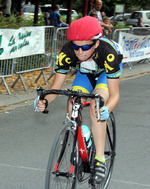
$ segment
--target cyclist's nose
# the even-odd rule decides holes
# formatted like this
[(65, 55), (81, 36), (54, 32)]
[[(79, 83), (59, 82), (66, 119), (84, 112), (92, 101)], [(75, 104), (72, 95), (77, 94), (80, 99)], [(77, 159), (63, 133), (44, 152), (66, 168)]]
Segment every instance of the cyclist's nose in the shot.
[(83, 51), (81, 47), (80, 48), (79, 46), (78, 53), (83, 53)]

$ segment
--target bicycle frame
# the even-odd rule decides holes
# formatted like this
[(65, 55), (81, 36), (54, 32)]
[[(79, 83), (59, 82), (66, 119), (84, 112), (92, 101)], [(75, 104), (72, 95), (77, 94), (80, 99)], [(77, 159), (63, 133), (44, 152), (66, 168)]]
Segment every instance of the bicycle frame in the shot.
[[(74, 152), (75, 146), (76, 148), (77, 141), (78, 139), (79, 145), (79, 152), (80, 150), (80, 146), (85, 149), (82, 152), (84, 151), (83, 156), (81, 158), (82, 160), (87, 162), (88, 160), (88, 153), (86, 149), (86, 145), (83, 137), (81, 133), (81, 126), (82, 121), (79, 116), (79, 113), (81, 116), (81, 99), (80, 97), (76, 97), (74, 102), (72, 108), (71, 120), (70, 118), (69, 120), (68, 113), (66, 117), (68, 122), (71, 122), (73, 124), (73, 128), (70, 128), (74, 130), (74, 136), (72, 149), (70, 161), (71, 163), (70, 169), (70, 173), (60, 173), (56, 172), (58, 171), (59, 164), (63, 155), (65, 148), (65, 144), (68, 137), (69, 131), (67, 133), (67, 130), (63, 141), (63, 146), (60, 153), (56, 166), (54, 172), (57, 176), (59, 175), (63, 176), (67, 176), (67, 177), (72, 175), (74, 167), (75, 159), (74, 154), (75, 156)], [(80, 129), (80, 132), (77, 131), (79, 131)], [(68, 100), (69, 102), (69, 99)]]

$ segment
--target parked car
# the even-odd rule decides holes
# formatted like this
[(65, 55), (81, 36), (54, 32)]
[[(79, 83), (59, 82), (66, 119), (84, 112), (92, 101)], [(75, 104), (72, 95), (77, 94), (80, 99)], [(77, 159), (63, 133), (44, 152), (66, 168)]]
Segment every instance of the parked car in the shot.
[[(68, 9), (62, 8), (60, 8), (59, 11), (59, 13), (63, 16), (67, 17), (67, 15)], [(74, 19), (78, 16), (78, 13), (74, 10), (72, 10), (71, 13), (71, 18)]]
[(112, 16), (110, 17), (110, 21), (112, 24), (116, 24), (120, 25), (125, 21), (131, 16), (131, 13), (124, 13), (124, 16), (123, 14), (119, 14), (115, 16), (115, 19), (114, 16)]
[(142, 23), (143, 23), (145, 27), (150, 27), (150, 10), (144, 10), (142, 11), (135, 11), (132, 13), (130, 18), (128, 20), (127, 18), (126, 24), (128, 25), (132, 25), (130, 26), (136, 27), (137, 26), (138, 18), (142, 18)]
[[(21, 16), (22, 16), (26, 18), (34, 18), (35, 6), (36, 5), (25, 5), (22, 7)], [(38, 10), (38, 15), (41, 15), (42, 13), (40, 6)]]

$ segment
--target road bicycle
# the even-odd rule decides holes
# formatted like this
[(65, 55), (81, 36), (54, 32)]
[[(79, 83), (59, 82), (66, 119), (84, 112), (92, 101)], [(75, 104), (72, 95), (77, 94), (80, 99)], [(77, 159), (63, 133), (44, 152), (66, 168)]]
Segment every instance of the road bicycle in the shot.
[[(106, 165), (107, 169), (106, 176), (104, 180), (101, 184), (94, 184), (90, 181), (90, 177), (93, 169), (93, 165), (95, 154), (95, 147), (93, 137), (91, 132), (90, 136), (91, 144), (89, 148), (87, 148), (87, 143), (83, 135), (81, 127), (82, 123), (82, 115), (81, 113), (83, 108), (89, 106), (90, 102), (81, 103), (81, 97), (91, 98), (95, 99), (96, 106), (97, 112), (97, 118), (99, 121), (100, 115), (99, 109), (103, 106), (104, 102), (103, 98), (98, 94), (87, 94), (80, 91), (64, 90), (45, 90), (39, 86), (37, 89), (38, 97), (36, 98), (43, 100), (46, 95), (51, 94), (55, 94), (64, 95), (68, 96), (67, 108), (70, 100), (72, 99), (72, 114), (70, 119), (67, 112), (66, 118), (55, 139), (52, 146), (48, 162), (46, 174), (45, 189), (68, 189), (83, 188), (80, 183), (88, 183), (89, 187), (93, 189), (107, 189), (112, 173), (115, 154), (116, 133), (115, 118), (113, 113), (111, 113), (107, 121), (107, 128), (105, 146), (105, 152)], [(45, 110), (44, 113), (48, 113), (48, 110)]]

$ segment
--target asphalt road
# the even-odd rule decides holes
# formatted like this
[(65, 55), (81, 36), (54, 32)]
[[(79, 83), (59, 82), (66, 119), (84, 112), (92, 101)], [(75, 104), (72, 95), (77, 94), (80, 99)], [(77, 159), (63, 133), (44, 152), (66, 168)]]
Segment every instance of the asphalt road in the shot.
[[(64, 119), (65, 115), (66, 97), (59, 97), (57, 101), (53, 102), (49, 108), (49, 115), (34, 112), (32, 102), (15, 107), (9, 111), (0, 113), (0, 122), (1, 120), (0, 129), (0, 189), (44, 189), (46, 169), (48, 158), (52, 142)], [(117, 154), (112, 178), (108, 189), (146, 189), (150, 188), (150, 146), (149, 148), (150, 140), (149, 134), (150, 132), (150, 83), (149, 85), (150, 78), (150, 74), (149, 74), (138, 77), (120, 81), (120, 94), (121, 92), (120, 102), (114, 112), (115, 113), (117, 128), (117, 148), (116, 150)], [(83, 189), (87, 188), (87, 186), (83, 185)], [(88, 115), (86, 111), (83, 115)]]

